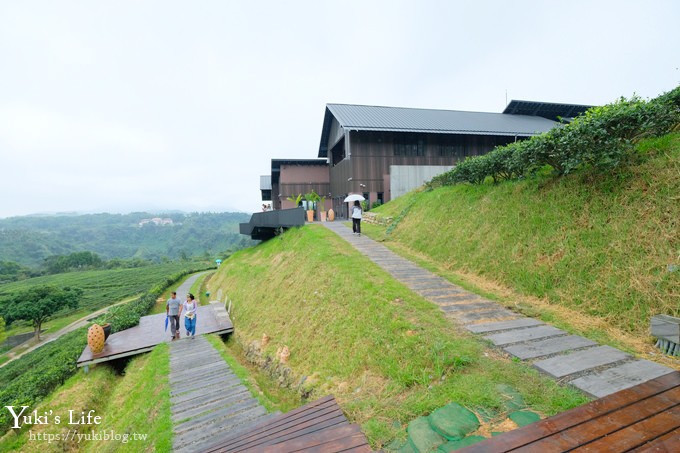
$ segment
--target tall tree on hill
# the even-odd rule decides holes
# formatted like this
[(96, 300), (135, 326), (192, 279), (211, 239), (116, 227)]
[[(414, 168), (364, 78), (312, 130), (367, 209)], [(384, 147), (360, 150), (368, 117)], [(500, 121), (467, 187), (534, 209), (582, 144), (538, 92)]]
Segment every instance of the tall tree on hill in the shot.
[(0, 313), (8, 326), (16, 320), (26, 320), (32, 322), (34, 329), (34, 335), (40, 342), (40, 333), (42, 324), (52, 315), (64, 308), (77, 308), (79, 300), (83, 293), (82, 289), (70, 287), (42, 286), (36, 286), (26, 290), (11, 294), (0, 299)]

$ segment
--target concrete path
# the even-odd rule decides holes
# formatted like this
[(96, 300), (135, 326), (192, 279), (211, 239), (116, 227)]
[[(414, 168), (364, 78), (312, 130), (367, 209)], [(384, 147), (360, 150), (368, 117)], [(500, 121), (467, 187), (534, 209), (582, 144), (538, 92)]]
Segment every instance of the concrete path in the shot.
[[(189, 278), (188, 278), (179, 286), (175, 290), (179, 299), (183, 301), (186, 300), (186, 295), (189, 294), (191, 287), (196, 281), (200, 277), (212, 271), (206, 271), (191, 275)], [(197, 300), (198, 300), (198, 295), (195, 295)]]
[(268, 414), (265, 408), (255, 399), (232, 371), (216, 349), (202, 336), (198, 336), (193, 339), (184, 339), (175, 341), (170, 344), (170, 362), (171, 414), (173, 425), (173, 450), (177, 452), (192, 452), (201, 450), (275, 414)]
[(672, 372), (672, 369), (650, 361), (638, 359), (614, 348), (599, 345), (591, 340), (565, 332), (536, 319), (528, 318), (505, 308), (494, 302), (467, 291), (395, 254), (384, 246), (364, 236), (356, 236), (341, 222), (326, 222), (322, 224), (345, 239), (362, 253), (416, 293), (440, 307), (446, 317), (488, 340), (508, 353), (531, 364), (539, 370), (561, 382), (566, 382), (594, 397), (602, 397)]

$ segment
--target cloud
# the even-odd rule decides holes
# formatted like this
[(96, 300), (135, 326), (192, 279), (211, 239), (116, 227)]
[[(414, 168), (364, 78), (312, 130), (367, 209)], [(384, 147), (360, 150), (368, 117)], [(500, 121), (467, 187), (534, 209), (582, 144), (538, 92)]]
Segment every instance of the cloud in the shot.
[(167, 156), (172, 149), (163, 135), (136, 128), (128, 124), (94, 117), (79, 117), (30, 105), (11, 104), (0, 106), (0, 141), (5, 159), (14, 165), (45, 165), (47, 170), (52, 171), (56, 168), (86, 167), (97, 161), (97, 167), (111, 171), (131, 168), (124, 162), (135, 161), (142, 165), (154, 162)]

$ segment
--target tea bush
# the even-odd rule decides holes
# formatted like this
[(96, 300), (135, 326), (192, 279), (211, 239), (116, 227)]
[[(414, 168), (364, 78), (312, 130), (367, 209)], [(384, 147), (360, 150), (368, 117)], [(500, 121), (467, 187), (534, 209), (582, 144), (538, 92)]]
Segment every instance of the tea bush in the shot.
[(490, 176), (495, 184), (501, 180), (518, 179), (532, 173), (545, 166), (550, 166), (556, 175), (565, 175), (583, 168), (590, 168), (597, 172), (607, 172), (629, 161), (635, 142), (644, 137), (663, 135), (680, 127), (680, 86), (650, 101), (645, 101), (635, 95), (629, 99), (622, 98), (615, 102), (601, 107), (593, 107), (570, 123), (557, 126), (545, 133), (526, 140), (499, 147), (484, 155), (466, 159), (450, 171), (437, 176), (428, 183), (429, 188), (462, 183), (481, 184)]
[[(0, 368), (0, 407), (15, 405), (17, 414), (21, 410), (21, 406), (30, 406), (26, 413), (31, 411), (32, 407), (77, 371), (77, 361), (87, 343), (87, 329), (83, 327), (67, 334), (51, 342)], [(112, 307), (109, 312), (95, 321), (99, 323), (108, 322), (112, 324), (112, 332), (120, 331), (137, 325), (141, 317), (148, 312), (165, 289), (186, 275), (199, 270), (185, 270), (163, 278), (144, 295), (127, 303)], [(0, 429), (4, 431), (12, 425), (13, 420), (9, 411), (4, 410), (0, 412)]]

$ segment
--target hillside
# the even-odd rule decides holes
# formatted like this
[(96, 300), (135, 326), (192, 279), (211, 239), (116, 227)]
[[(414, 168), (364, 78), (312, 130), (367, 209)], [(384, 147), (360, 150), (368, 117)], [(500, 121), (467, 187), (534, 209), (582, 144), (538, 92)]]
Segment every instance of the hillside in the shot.
[(74, 252), (89, 251), (96, 253), (106, 260), (116, 258), (138, 258), (150, 260), (158, 260), (164, 257), (174, 259), (186, 256), (199, 256), (206, 253), (219, 254), (254, 244), (247, 237), (239, 234), (238, 223), (248, 221), (251, 215), (243, 213), (219, 213), (165, 214), (159, 217), (172, 220), (171, 224), (157, 224), (144, 221), (160, 216), (147, 213), (117, 214), (101, 214), (58, 216), (25, 216), (0, 219), (0, 261), (11, 261), (26, 266), (39, 266), (46, 257), (53, 255), (67, 255)]
[(680, 140), (680, 134), (675, 133), (656, 139), (647, 140), (637, 145), (638, 162), (600, 176), (585, 172), (559, 177), (546, 174), (524, 180), (476, 185), (464, 184), (411, 193), (376, 209), (377, 216), (397, 219), (388, 227), (367, 228), (370, 234), (401, 253), (420, 259), (432, 266), (452, 272), (451, 278), (505, 300), (510, 305), (522, 308), (530, 314), (569, 324), (581, 322), (580, 331), (616, 329), (639, 338), (647, 339), (650, 316), (657, 314), (680, 315)]
[(263, 349), (264, 374), (276, 372), (276, 354), (284, 345), (290, 349), (289, 370), (267, 380), (284, 383), (294, 393), (312, 398), (334, 394), (350, 420), (359, 423), (374, 447), (380, 447), (405, 434), (405, 426), (416, 417), (428, 413), (453, 401), (498, 418), (507, 397), (497, 390), (498, 386), (508, 386), (517, 390), (533, 410), (545, 415), (557, 413), (584, 402), (585, 398), (573, 389), (563, 388), (526, 365), (503, 358), (467, 332), (448, 321), (438, 307), (412, 292), (330, 230), (318, 225), (307, 225), (250, 249), (237, 252), (224, 262), (208, 283), (210, 293), (226, 292), (233, 304), (234, 339), (230, 340), (232, 354), (243, 357), (240, 349), (257, 350), (264, 333), (271, 339)]
[[(680, 217), (680, 133), (641, 142), (637, 148), (638, 160), (603, 176), (586, 171), (558, 177), (544, 171), (531, 178), (497, 184), (459, 185), (410, 193), (373, 211), (380, 217), (393, 219), (382, 226), (364, 225), (368, 235), (452, 281), (524, 313), (579, 334), (677, 367), (677, 363), (655, 354), (648, 333), (649, 317), (659, 312), (679, 316), (680, 284), (680, 239), (677, 221)], [(447, 322), (437, 308), (411, 293), (332, 233), (317, 225), (309, 225), (237, 254), (225, 261), (208, 285), (211, 292), (225, 291), (234, 304), (235, 352), (256, 350), (264, 333), (271, 339), (263, 354), (272, 359), (284, 345), (290, 348), (290, 387), (303, 394), (334, 394), (351, 420), (359, 422), (374, 446), (384, 447), (389, 440), (399, 436), (406, 422), (452, 400), (482, 410), (501, 407), (497, 385), (509, 385), (517, 389), (535, 410), (547, 415), (578, 404), (576, 396), (542, 379), (522, 365), (503, 358)]]

